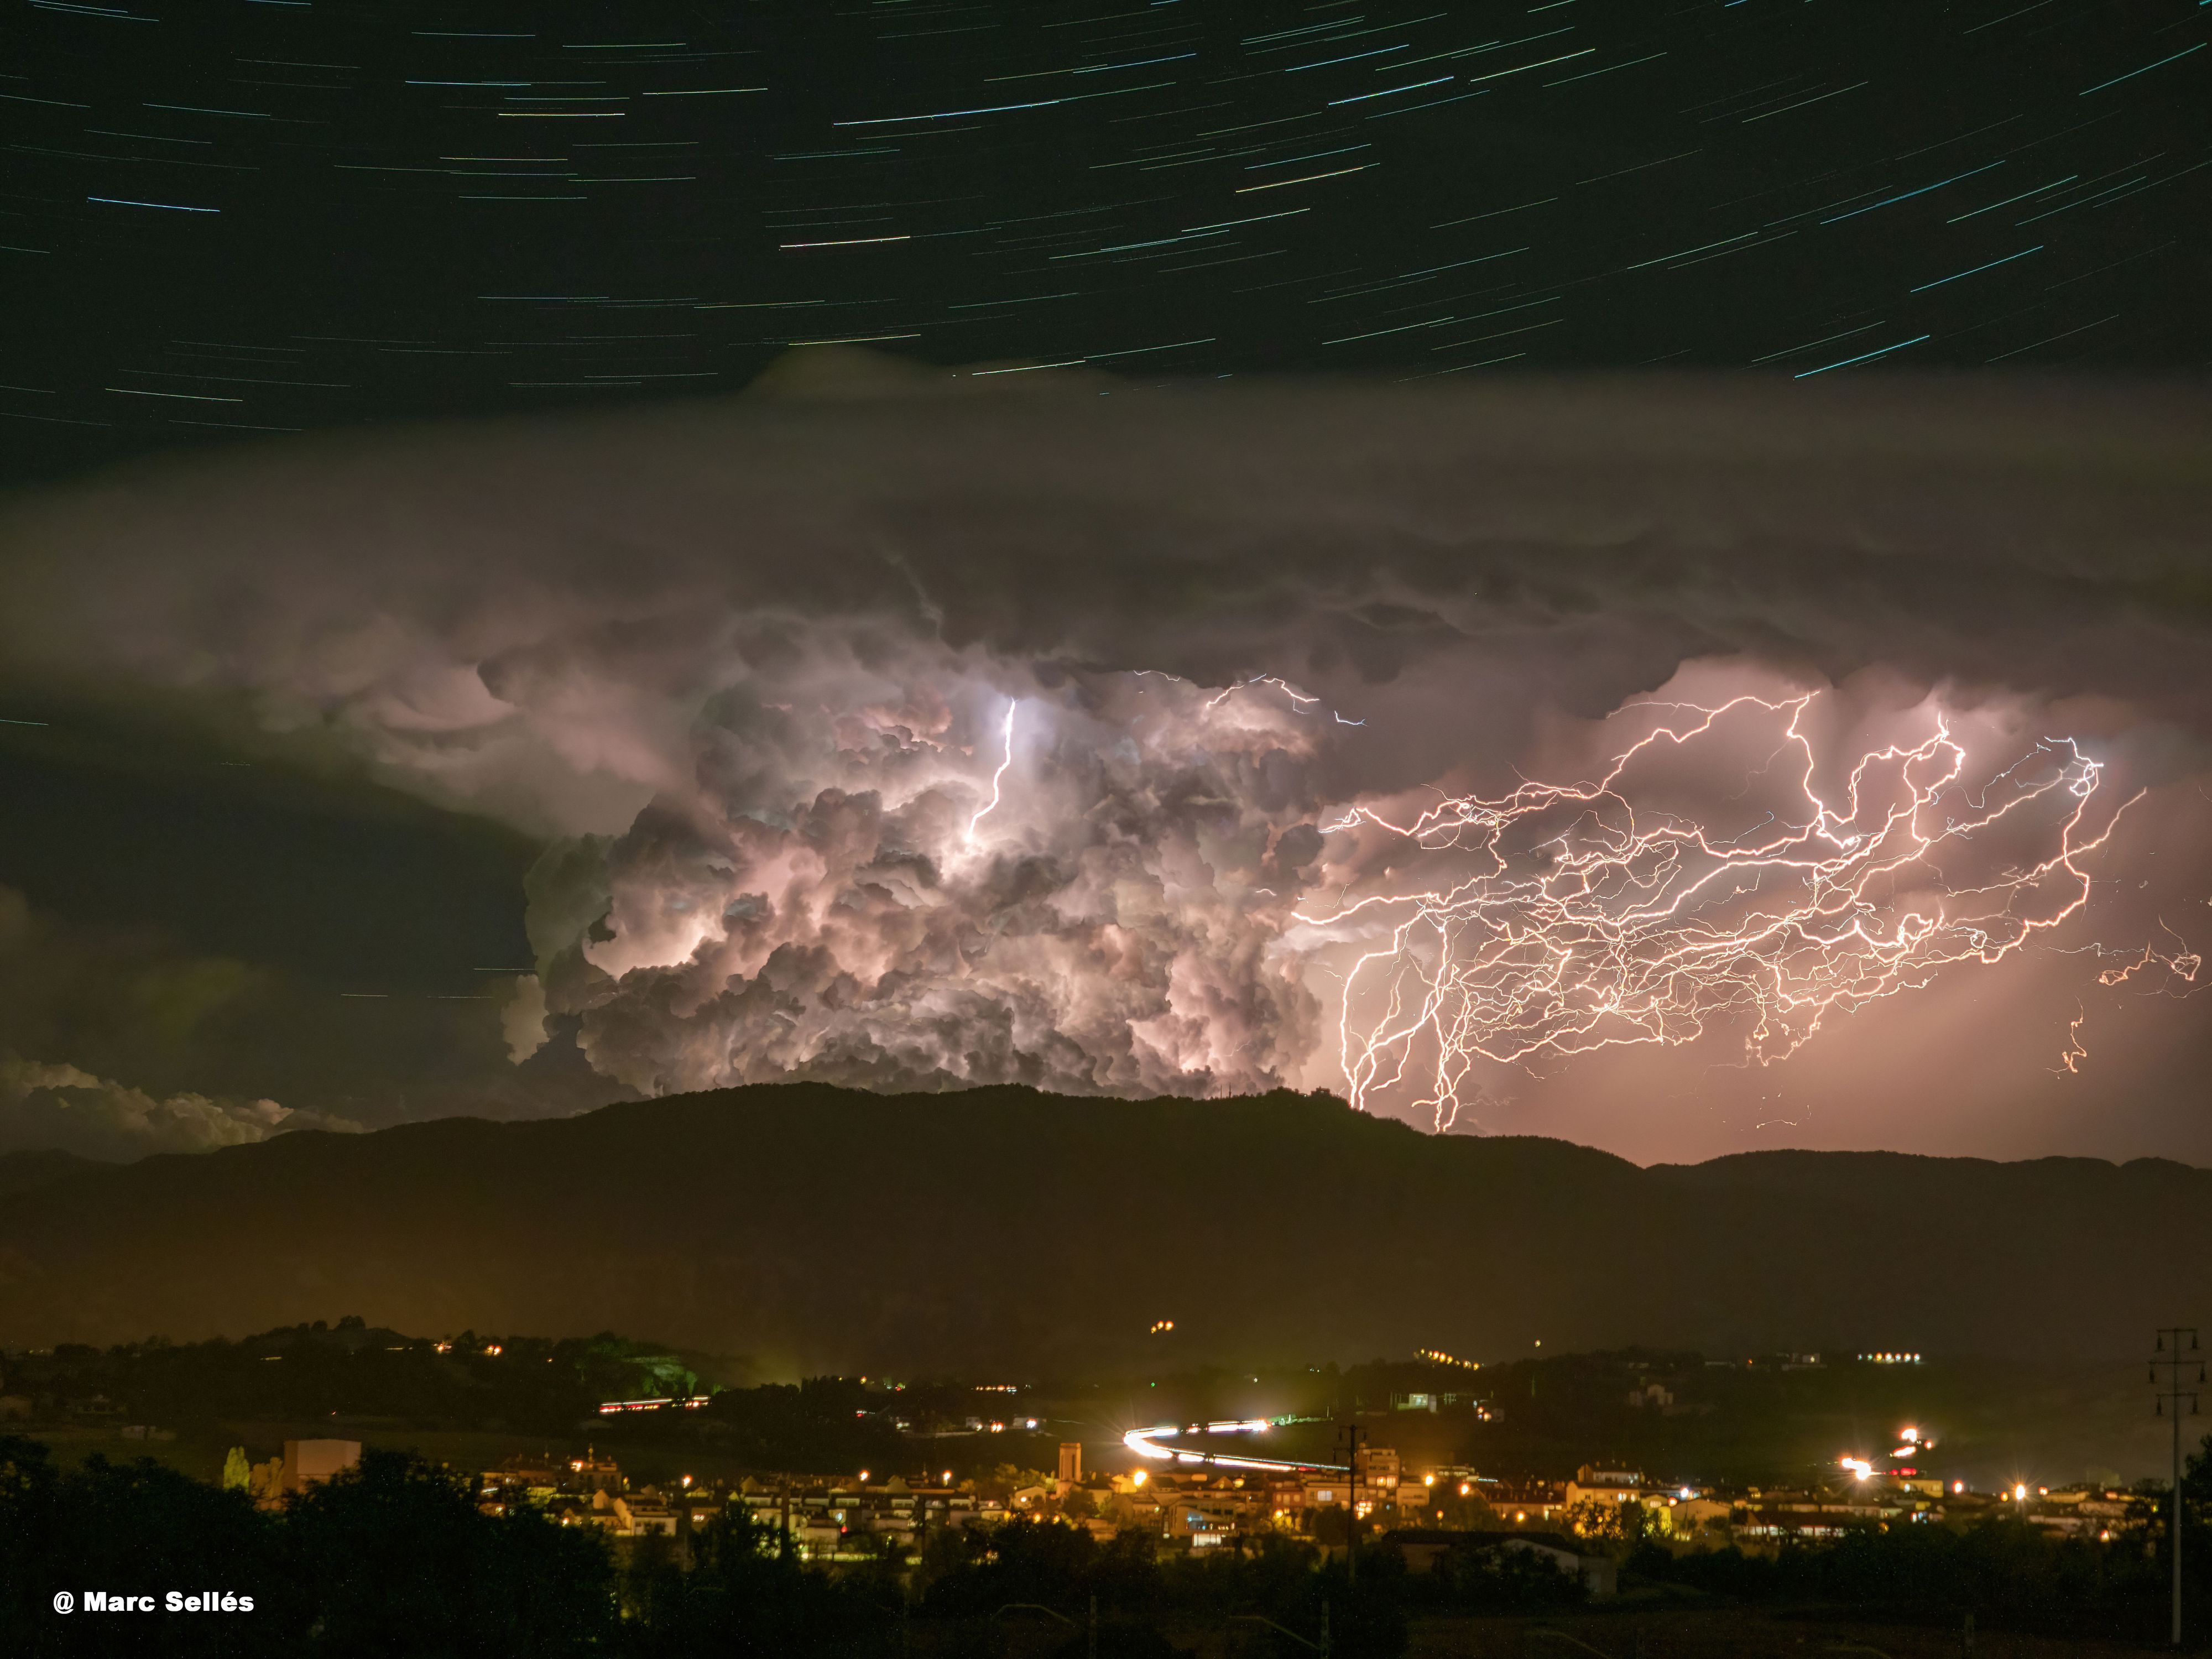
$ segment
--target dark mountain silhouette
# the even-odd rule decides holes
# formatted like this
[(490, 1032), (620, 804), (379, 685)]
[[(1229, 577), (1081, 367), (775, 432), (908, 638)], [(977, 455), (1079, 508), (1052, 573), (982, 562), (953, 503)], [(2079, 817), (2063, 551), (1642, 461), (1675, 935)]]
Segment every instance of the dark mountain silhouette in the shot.
[(690, 1347), (811, 1369), (1040, 1368), (1143, 1358), (1316, 1361), (1437, 1347), (1485, 1357), (1640, 1343), (1731, 1355), (1813, 1347), (2065, 1358), (2131, 1354), (2154, 1326), (2204, 1316), (2203, 1227), (2212, 1211), (2212, 1172), (2167, 1162), (2048, 1159), (2014, 1164), (1872, 1153), (1765, 1152), (1644, 1170), (1603, 1152), (1539, 1138), (1430, 1137), (1317, 1095), (1136, 1102), (1052, 1097), (1018, 1087), (898, 1097), (789, 1084), (618, 1105), (568, 1120), (509, 1123), (447, 1119), (357, 1137), (307, 1132), (202, 1155), (53, 1170), (0, 1205), (0, 1344), (228, 1334), (347, 1313), (408, 1331), (648, 1331)]
[(76, 1172), (112, 1167), (102, 1162), (52, 1148), (0, 1152), (0, 1197), (27, 1191)]

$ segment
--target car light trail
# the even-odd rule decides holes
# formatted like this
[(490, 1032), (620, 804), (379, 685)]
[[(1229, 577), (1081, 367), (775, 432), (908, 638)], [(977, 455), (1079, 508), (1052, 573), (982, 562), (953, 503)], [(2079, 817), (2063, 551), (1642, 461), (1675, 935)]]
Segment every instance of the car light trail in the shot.
[(1346, 1466), (1298, 1460), (1255, 1458), (1235, 1454), (1170, 1448), (1158, 1444), (1158, 1441), (1189, 1435), (1256, 1434), (1267, 1431), (1273, 1425), (1266, 1419), (1193, 1424), (1186, 1426), (1170, 1425), (1130, 1430), (1123, 1435), (1124, 1446), (1139, 1455), (1154, 1461), (1261, 1471), (1345, 1473)]

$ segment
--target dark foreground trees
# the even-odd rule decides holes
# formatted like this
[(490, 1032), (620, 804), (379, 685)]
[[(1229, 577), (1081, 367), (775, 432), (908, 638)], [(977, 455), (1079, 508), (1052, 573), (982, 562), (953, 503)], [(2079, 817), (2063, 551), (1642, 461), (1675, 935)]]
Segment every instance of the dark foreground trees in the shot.
[(774, 1551), (769, 1534), (742, 1515), (725, 1513), (691, 1535), (688, 1569), (671, 1540), (659, 1536), (639, 1540), (620, 1583), (628, 1650), (647, 1659), (690, 1659), (691, 1656), (715, 1656), (717, 1659), (779, 1659), (787, 1655), (809, 1659), (867, 1659), (896, 1651), (902, 1594), (894, 1570), (884, 1563), (832, 1573), (803, 1566), (791, 1556)]
[[(39, 1443), (0, 1438), (0, 1626), (9, 1632), (7, 1651), (28, 1655), (164, 1654), (357, 1656), (500, 1654), (532, 1658), (606, 1651), (617, 1631), (611, 1560), (598, 1540), (559, 1529), (534, 1514), (488, 1518), (451, 1479), (408, 1456), (369, 1452), (357, 1470), (309, 1491), (277, 1516), (258, 1511), (242, 1492), (218, 1490), (146, 1461), (118, 1466), (96, 1456), (78, 1471), (59, 1472)], [(104, 1613), (88, 1608), (88, 1594), (165, 1595), (250, 1595), (252, 1612)], [(66, 1617), (53, 1611), (58, 1592), (74, 1595), (77, 1609)]]

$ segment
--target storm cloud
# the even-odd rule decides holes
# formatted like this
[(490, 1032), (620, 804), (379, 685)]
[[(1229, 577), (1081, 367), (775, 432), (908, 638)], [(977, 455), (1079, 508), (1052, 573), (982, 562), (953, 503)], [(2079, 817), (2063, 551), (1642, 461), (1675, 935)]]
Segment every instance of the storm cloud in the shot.
[(161, 1098), (66, 1065), (36, 1064), (0, 1054), (0, 1151), (52, 1147), (99, 1159), (121, 1162), (155, 1152), (192, 1152), (260, 1140), (287, 1129), (357, 1130), (360, 1126), (322, 1114), (294, 1112), (270, 1100), (223, 1101), (193, 1093)]
[[(2094, 988), (2107, 957), (2203, 914), (2201, 779), (2212, 718), (2212, 410), (2183, 389), (1869, 381), (1824, 388), (1724, 380), (1139, 387), (1085, 375), (993, 393), (988, 381), (831, 355), (791, 366), (751, 398), (613, 417), (316, 439), (184, 469), (143, 468), (15, 501), (0, 521), (0, 651), (10, 693), (175, 722), (260, 763), (366, 776), (542, 840), (527, 897), (535, 975), (485, 1012), (488, 1042), (523, 1057), (557, 1031), (612, 1083), (649, 1093), (793, 1074), (896, 1088), (1014, 1080), (1078, 1092), (1206, 1092), (1340, 1085), (1332, 960), (1295, 939), (1297, 911), (1401, 874), (1407, 850), (1325, 830), (1350, 806), (1512, 789), (1522, 776), (1586, 777), (1639, 700), (1815, 690), (1840, 706), (1839, 735), (1954, 719), (2013, 747), (1978, 755), (1984, 781), (2051, 735), (2080, 738), (2141, 805), (2112, 860), (2168, 858), (2121, 883), (2035, 981)], [(1504, 1103), (1558, 1096), (1565, 1073), (1491, 1077), (1489, 1127), (1531, 1127)], [(1726, 769), (1694, 781), (1717, 801), (1742, 787)]]

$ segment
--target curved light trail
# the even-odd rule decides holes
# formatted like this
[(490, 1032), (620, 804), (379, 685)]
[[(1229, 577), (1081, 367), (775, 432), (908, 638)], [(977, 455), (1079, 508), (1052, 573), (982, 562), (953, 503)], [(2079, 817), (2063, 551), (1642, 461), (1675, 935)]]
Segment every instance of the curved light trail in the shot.
[(1171, 1448), (1157, 1443), (1161, 1440), (1194, 1435), (1262, 1434), (1274, 1426), (1268, 1419), (1244, 1419), (1182, 1425), (1167, 1425), (1130, 1430), (1123, 1437), (1124, 1446), (1139, 1455), (1155, 1462), (1170, 1462), (1178, 1464), (1284, 1473), (1313, 1472), (1334, 1474), (1347, 1473), (1346, 1466), (1300, 1460), (1255, 1458), (1234, 1454)]

